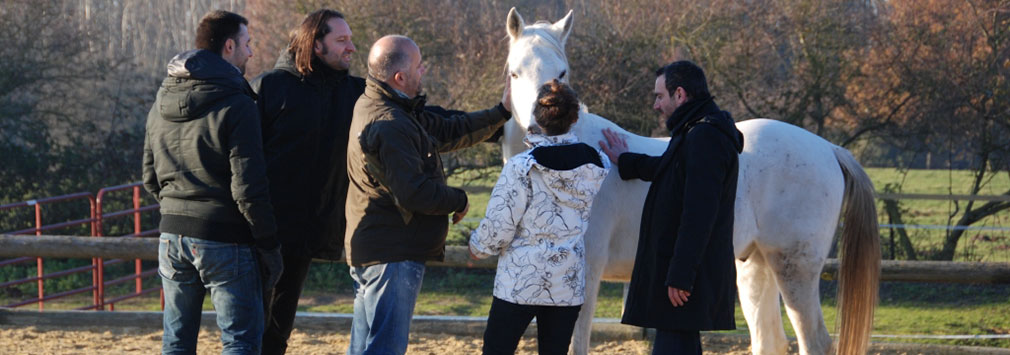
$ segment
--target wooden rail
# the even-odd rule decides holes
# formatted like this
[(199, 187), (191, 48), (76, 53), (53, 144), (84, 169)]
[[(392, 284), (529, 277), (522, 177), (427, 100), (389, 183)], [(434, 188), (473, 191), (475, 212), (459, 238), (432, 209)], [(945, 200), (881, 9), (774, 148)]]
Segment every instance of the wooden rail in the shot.
[[(101, 257), (108, 258), (157, 260), (158, 238), (105, 237), (45, 236), (5, 235), (0, 233), (0, 257), (16, 257), (21, 256), (44, 257), (83, 258)], [(881, 281), (1005, 284), (1010, 284), (1010, 263), (982, 262), (906, 261), (896, 261), (882, 260)], [(429, 262), (428, 266), (490, 268), (495, 268), (497, 260), (493, 258), (476, 261), (470, 259), (468, 249), (463, 246), (447, 246), (445, 262)], [(838, 263), (836, 259), (829, 259), (824, 267), (822, 276), (826, 279), (833, 279), (837, 277)]]

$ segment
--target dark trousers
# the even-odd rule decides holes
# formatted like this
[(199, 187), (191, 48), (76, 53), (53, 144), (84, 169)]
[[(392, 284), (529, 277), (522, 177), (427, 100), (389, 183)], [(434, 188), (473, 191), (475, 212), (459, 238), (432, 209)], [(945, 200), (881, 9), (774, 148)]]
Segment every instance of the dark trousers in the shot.
[(492, 303), (484, 336), (483, 354), (514, 354), (520, 339), (533, 318), (537, 319), (538, 354), (567, 354), (573, 331), (581, 306), (545, 306), (521, 305), (508, 302), (494, 297)]
[(266, 308), (270, 311), (265, 316), (267, 324), (262, 339), (262, 354), (266, 355), (273, 354), (285, 354), (287, 343), (293, 328), (299, 298), (311, 264), (311, 257), (303, 254), (283, 253), (284, 270), (278, 282), (273, 290), (272, 303)]
[(702, 349), (700, 339), (700, 332), (696, 330), (670, 331), (659, 330), (657, 329), (653, 346), (652, 355), (702, 355)]

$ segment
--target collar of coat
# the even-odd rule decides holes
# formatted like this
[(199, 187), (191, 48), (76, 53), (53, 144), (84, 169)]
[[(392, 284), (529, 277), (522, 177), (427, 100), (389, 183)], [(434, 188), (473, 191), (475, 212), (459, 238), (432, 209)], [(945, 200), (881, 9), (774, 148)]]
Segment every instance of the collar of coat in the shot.
[(314, 85), (331, 85), (339, 83), (346, 79), (349, 73), (349, 70), (337, 70), (333, 69), (314, 56), (312, 60), (312, 71), (304, 75), (299, 72), (296, 67), (294, 58), (294, 54), (285, 49), (283, 49), (275, 64), (275, 69), (283, 70), (299, 78), (304, 81)]
[(374, 93), (379, 97), (390, 101), (404, 109), (415, 114), (423, 112), (426, 102), (426, 95), (418, 95), (412, 98), (407, 97), (404, 93), (379, 80), (369, 74), (366, 81), (366, 91)]
[(708, 96), (698, 99), (694, 99), (684, 103), (675, 110), (666, 121), (666, 127), (672, 136), (679, 134), (682, 129), (691, 125), (695, 122), (710, 114), (721, 112), (718, 106), (714, 101), (714, 97)]
[(549, 136), (541, 134), (531, 133), (526, 135), (524, 139), (524, 143), (531, 148), (548, 145), (558, 145), (573, 144), (579, 142), (577, 137), (573, 132), (569, 132), (559, 135)]

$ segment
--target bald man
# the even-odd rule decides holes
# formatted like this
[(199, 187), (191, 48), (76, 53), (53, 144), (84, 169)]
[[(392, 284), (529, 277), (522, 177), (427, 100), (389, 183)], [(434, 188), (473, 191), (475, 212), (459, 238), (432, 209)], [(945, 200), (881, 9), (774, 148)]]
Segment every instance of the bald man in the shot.
[(348, 144), (347, 170), (350, 181), (345, 209), (347, 224), (345, 250), (355, 291), (353, 324), (348, 354), (402, 354), (406, 352), (410, 321), (425, 269), (425, 261), (444, 261), (444, 248), (450, 214), (453, 223), (458, 223), (470, 208), (465, 191), (447, 185), (439, 153), (468, 147), (491, 137), (511, 116), (507, 80), (501, 104), (490, 109), (446, 117), (424, 109), (425, 96), (421, 95), (422, 78), (425, 72), (420, 48), (408, 37), (395, 35), (381, 38), (373, 45), (368, 58), (368, 75), (365, 91), (355, 105)]

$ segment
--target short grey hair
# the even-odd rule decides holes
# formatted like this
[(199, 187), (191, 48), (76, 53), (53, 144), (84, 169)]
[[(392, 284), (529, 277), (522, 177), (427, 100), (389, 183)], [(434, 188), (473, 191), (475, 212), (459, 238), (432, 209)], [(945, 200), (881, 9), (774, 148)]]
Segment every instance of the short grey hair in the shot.
[(368, 65), (368, 71), (370, 75), (381, 81), (387, 81), (391, 80), (395, 73), (404, 71), (408, 69), (410, 64), (411, 50), (417, 46), (410, 38), (400, 35), (387, 36), (392, 40), (392, 48), (373, 46), (372, 51), (369, 56)]

